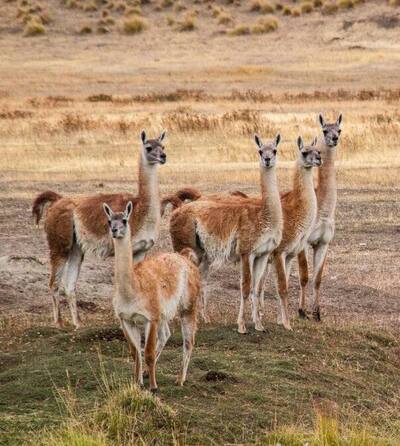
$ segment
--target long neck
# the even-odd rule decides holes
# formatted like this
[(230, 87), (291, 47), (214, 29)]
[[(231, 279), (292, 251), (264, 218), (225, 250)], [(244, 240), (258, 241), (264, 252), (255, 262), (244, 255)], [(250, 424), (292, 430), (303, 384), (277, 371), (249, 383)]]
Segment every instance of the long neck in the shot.
[(301, 207), (306, 215), (309, 212), (315, 212), (317, 203), (314, 189), (313, 178), (313, 173), (311, 168), (306, 168), (299, 162), (297, 162), (294, 174), (293, 185), (293, 190), (296, 196), (296, 204), (301, 206)]
[(153, 216), (159, 218), (160, 214), (160, 199), (158, 177), (156, 164), (150, 165), (145, 158), (143, 151), (141, 151), (139, 161), (139, 205), (141, 209), (140, 215), (144, 220), (148, 216), (152, 215)]
[(131, 233), (128, 225), (127, 232), (123, 238), (119, 239), (113, 239), (115, 253), (114, 266), (115, 286), (120, 296), (125, 296), (129, 295), (132, 288), (132, 273), (133, 267), (132, 250)]
[(334, 216), (337, 198), (337, 188), (335, 162), (335, 149), (329, 148), (324, 145), (321, 149), (323, 164), (318, 170), (318, 183), (317, 190), (318, 212), (318, 216), (328, 218)]
[(279, 191), (277, 182), (276, 167), (266, 168), (260, 166), (260, 180), (261, 184), (262, 206), (263, 219), (271, 223), (271, 226), (276, 227), (281, 225), (283, 219), (282, 214), (282, 210)]

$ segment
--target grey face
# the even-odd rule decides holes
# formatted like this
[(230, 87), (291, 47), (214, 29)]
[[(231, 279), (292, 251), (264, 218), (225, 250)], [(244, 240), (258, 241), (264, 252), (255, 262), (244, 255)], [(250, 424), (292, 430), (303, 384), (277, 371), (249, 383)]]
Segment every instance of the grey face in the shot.
[(258, 152), (260, 157), (260, 162), (263, 167), (268, 168), (272, 167), (276, 165), (277, 153), (277, 148), (280, 142), (281, 138), (280, 134), (277, 134), (274, 140), (270, 142), (264, 144), (258, 135), (255, 135), (255, 141), (258, 148)]
[(310, 146), (305, 146), (301, 137), (299, 135), (297, 142), (298, 147), (300, 151), (300, 161), (304, 167), (308, 168), (317, 167), (322, 164), (321, 155), (320, 151), (316, 149), (317, 138), (314, 138)]
[(322, 115), (320, 113), (319, 119), (322, 129), (325, 143), (327, 146), (332, 148), (337, 146), (341, 132), (342, 115), (341, 113), (335, 123), (326, 123)]
[(110, 207), (105, 203), (103, 203), (103, 208), (106, 214), (110, 230), (111, 236), (116, 239), (121, 239), (126, 235), (129, 222), (129, 218), (131, 214), (133, 207), (132, 202), (128, 202), (128, 203), (124, 212), (120, 212), (114, 213)]
[(165, 148), (163, 144), (163, 141), (165, 137), (166, 132), (164, 130), (161, 134), (159, 138), (155, 139), (147, 139), (146, 132), (143, 130), (141, 133), (141, 138), (143, 146), (144, 154), (149, 164), (165, 164), (166, 160)]

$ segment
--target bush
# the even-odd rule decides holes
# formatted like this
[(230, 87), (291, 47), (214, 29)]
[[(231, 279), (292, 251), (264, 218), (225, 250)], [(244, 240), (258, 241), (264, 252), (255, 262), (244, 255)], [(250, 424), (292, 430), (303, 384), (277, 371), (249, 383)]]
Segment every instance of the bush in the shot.
[(173, 11), (178, 12), (180, 12), (186, 9), (187, 9), (185, 5), (183, 3), (179, 2), (178, 2), (176, 3), (175, 3), (173, 7)]
[(184, 32), (193, 31), (196, 27), (195, 19), (192, 14), (187, 14), (182, 21), (177, 24), (177, 30), (181, 32)]
[(79, 34), (84, 35), (84, 34), (88, 34), (92, 33), (92, 29), (89, 25), (85, 25), (80, 29)]
[(223, 12), (225, 13), (221, 13), (217, 20), (218, 24), (228, 24), (232, 22), (232, 16), (230, 14)]
[(251, 33), (251, 29), (249, 25), (239, 25), (229, 31), (229, 35), (232, 36), (239, 36), (248, 35)]
[(292, 14), (292, 9), (288, 6), (284, 6), (282, 13), (283, 15), (288, 16)]
[(391, 6), (400, 6), (400, 0), (390, 0), (389, 3)]
[(252, 28), (252, 33), (255, 34), (262, 34), (274, 31), (278, 28), (278, 22), (274, 17), (271, 17), (260, 20), (259, 23)]
[(313, 3), (313, 4), (315, 8), (323, 6), (323, 1), (321, 0), (314, 0)]
[(338, 11), (338, 7), (336, 3), (332, 2), (324, 5), (322, 9), (322, 13), (326, 15), (330, 15), (335, 13)]
[(36, 36), (45, 34), (46, 30), (46, 29), (42, 23), (36, 18), (32, 18), (26, 25), (25, 29), (24, 30), (24, 35), (27, 36)]
[(299, 8), (292, 8), (291, 12), (292, 16), (297, 17), (301, 16), (301, 9)]
[(275, 8), (273, 4), (266, 0), (253, 0), (250, 5), (250, 11), (256, 11), (265, 14), (274, 12)]
[(90, 3), (83, 5), (83, 10), (86, 12), (92, 12), (97, 11), (97, 7), (95, 3), (94, 2), (90, 2)]
[(313, 5), (309, 0), (301, 5), (301, 12), (307, 14), (307, 13), (311, 13), (313, 10)]
[(338, 3), (338, 7), (342, 9), (350, 9), (354, 7), (354, 3), (353, 0), (339, 0)]
[(137, 17), (130, 18), (124, 21), (123, 26), (123, 31), (127, 34), (135, 34), (140, 33), (147, 29), (148, 26), (146, 21), (145, 20), (141, 18), (136, 16)]
[(140, 6), (133, 6), (135, 7), (131, 7), (127, 8), (125, 12), (125, 16), (140, 15), (142, 14), (142, 11)]

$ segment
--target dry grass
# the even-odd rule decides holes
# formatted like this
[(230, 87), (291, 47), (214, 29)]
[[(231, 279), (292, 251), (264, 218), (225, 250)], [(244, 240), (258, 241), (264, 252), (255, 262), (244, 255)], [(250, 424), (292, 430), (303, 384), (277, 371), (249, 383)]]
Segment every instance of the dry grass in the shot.
[(352, 0), (338, 0), (337, 4), (340, 9), (350, 9), (354, 7), (355, 5), (354, 1)]
[(255, 11), (259, 12), (263, 14), (269, 14), (274, 12), (275, 10), (274, 4), (270, 2), (267, 0), (253, 0), (250, 5), (250, 11)]
[(29, 17), (29, 18), (24, 29), (24, 35), (28, 37), (30, 37), (42, 35), (46, 33), (46, 29), (42, 22), (39, 18), (34, 16), (35, 17)]
[(303, 14), (307, 14), (312, 12), (313, 10), (313, 3), (311, 1), (307, 1), (303, 3), (302, 3), (301, 7), (301, 11)]
[(146, 20), (140, 17), (136, 16), (128, 18), (123, 21), (123, 30), (125, 34), (127, 34), (131, 35), (141, 33), (147, 29), (148, 25)]
[(389, 0), (389, 4), (392, 6), (400, 6), (400, 0)]
[(178, 22), (177, 21), (176, 29), (180, 32), (187, 32), (194, 31), (196, 28), (196, 20), (193, 14), (189, 12), (185, 15), (183, 19)]
[(249, 25), (245, 24), (240, 24), (231, 29), (228, 34), (231, 36), (242, 36), (251, 34), (251, 28)]
[(217, 20), (218, 24), (228, 24), (232, 23), (233, 19), (231, 14), (224, 12), (222, 12), (219, 16)]
[(276, 18), (272, 17), (270, 17), (266, 18), (260, 19), (258, 23), (252, 27), (252, 30), (251, 30), (253, 34), (263, 34), (268, 33), (274, 31), (278, 29), (278, 22)]
[(322, 8), (322, 13), (326, 15), (330, 15), (335, 14), (338, 10), (339, 8), (336, 2), (329, 1), (328, 3), (324, 4), (324, 6)]

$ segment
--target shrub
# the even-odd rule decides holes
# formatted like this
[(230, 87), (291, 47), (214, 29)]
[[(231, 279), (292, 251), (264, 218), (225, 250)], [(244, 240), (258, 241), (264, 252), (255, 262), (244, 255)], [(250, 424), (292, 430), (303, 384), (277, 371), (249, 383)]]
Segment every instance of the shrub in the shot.
[(78, 5), (76, 0), (67, 0), (66, 7), (67, 5), (67, 7), (72, 9), (77, 7)]
[(223, 12), (218, 18), (217, 22), (219, 23), (217, 24), (228, 24), (232, 22), (232, 16), (228, 13)]
[(307, 1), (301, 5), (301, 12), (307, 14), (307, 13), (311, 13), (313, 10), (313, 4), (311, 2)]
[(50, 21), (52, 20), (50, 16), (47, 12), (46, 13), (45, 11), (40, 14), (39, 15), (40, 21), (41, 19), (42, 24), (46, 25), (52, 22)]
[(147, 22), (143, 19), (139, 17), (135, 16), (137, 17), (130, 18), (125, 20), (123, 24), (123, 31), (127, 34), (135, 34), (143, 32), (148, 27)]
[(175, 24), (175, 20), (174, 17), (170, 16), (168, 16), (166, 20), (167, 20), (167, 25), (169, 26), (173, 26)]
[(338, 7), (342, 9), (350, 9), (354, 7), (354, 3), (353, 0), (339, 0), (338, 3)]
[(43, 24), (35, 17), (28, 21), (24, 30), (24, 35), (27, 36), (36, 36), (44, 34), (46, 30)]
[(274, 12), (275, 8), (273, 4), (266, 0), (253, 0), (250, 5), (250, 11), (256, 11), (265, 14)]
[(292, 8), (291, 12), (292, 16), (297, 17), (299, 17), (301, 14), (301, 9), (299, 8)]
[(97, 29), (97, 32), (100, 34), (105, 34), (110, 32), (110, 30), (107, 26), (100, 24)]
[(105, 10), (103, 10), (101, 14), (102, 18), (105, 18), (109, 16), (109, 11)]
[(284, 6), (282, 13), (283, 15), (288, 16), (292, 14), (292, 11), (290, 7), (288, 6)]
[(239, 25), (229, 31), (229, 35), (232, 36), (240, 36), (247, 35), (251, 33), (251, 29), (249, 25)]
[(284, 5), (282, 3), (278, 2), (275, 5), (276, 12), (277, 11), (282, 11), (284, 9)]
[(97, 11), (97, 7), (95, 3), (93, 2), (91, 2), (84, 5), (83, 6), (83, 10), (86, 12), (92, 12)]
[(125, 12), (125, 16), (137, 15), (141, 15), (142, 13), (141, 7), (139, 6), (135, 6), (127, 8)]
[(322, 13), (326, 15), (330, 15), (335, 13), (338, 11), (338, 7), (336, 3), (332, 2), (325, 4), (322, 9)]
[(400, 6), (400, 0), (390, 0), (389, 3), (391, 6)]
[(323, 6), (323, 1), (321, 0), (314, 0), (313, 3), (313, 4), (315, 8)]
[(183, 32), (193, 31), (196, 27), (196, 25), (195, 20), (192, 14), (187, 14), (182, 21), (178, 23), (177, 28), (178, 31)]
[(186, 9), (187, 9), (185, 5), (180, 2), (176, 2), (173, 7), (173, 11), (178, 12), (180, 12)]
[(84, 35), (84, 34), (88, 34), (92, 33), (92, 29), (89, 25), (85, 25), (80, 29), (79, 34)]
[(165, 8), (169, 7), (173, 5), (173, 0), (162, 0), (161, 3), (161, 7)]
[(262, 34), (274, 31), (278, 28), (278, 21), (273, 17), (268, 17), (270, 18), (261, 19), (257, 25), (253, 26), (252, 31), (253, 34)]

